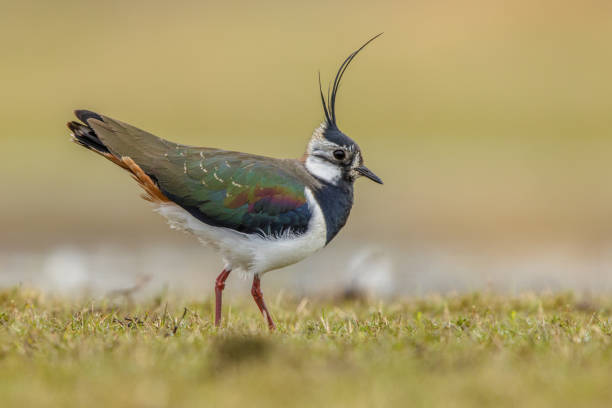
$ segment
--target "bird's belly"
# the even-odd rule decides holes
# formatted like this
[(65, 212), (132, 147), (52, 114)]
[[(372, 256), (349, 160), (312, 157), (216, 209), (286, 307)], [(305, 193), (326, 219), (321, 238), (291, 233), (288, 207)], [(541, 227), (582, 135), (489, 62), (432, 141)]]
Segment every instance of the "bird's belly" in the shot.
[(251, 272), (260, 274), (296, 263), (304, 259), (325, 246), (325, 231), (323, 228), (323, 234), (315, 230), (309, 230), (300, 235), (276, 238), (266, 238), (256, 237), (250, 244), (255, 255), (252, 260)]
[(314, 199), (310, 190), (306, 188), (306, 195), (312, 209), (312, 216), (306, 231), (300, 235), (289, 233), (276, 237), (263, 237), (257, 234), (246, 234), (226, 228), (210, 226), (193, 217), (190, 213), (174, 203), (160, 205), (156, 210), (168, 220), (171, 227), (192, 233), (203, 243), (218, 251), (223, 257), (228, 267), (234, 270), (238, 269), (248, 274), (262, 274), (300, 261), (325, 246), (326, 242), (326, 226), (322, 211)]

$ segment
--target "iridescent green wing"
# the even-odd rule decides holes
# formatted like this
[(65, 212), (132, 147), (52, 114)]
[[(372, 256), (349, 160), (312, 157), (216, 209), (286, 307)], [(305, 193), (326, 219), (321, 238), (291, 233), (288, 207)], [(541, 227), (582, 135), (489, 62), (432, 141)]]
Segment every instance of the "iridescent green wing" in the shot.
[(288, 230), (298, 233), (305, 231), (311, 214), (304, 194), (305, 186), (297, 177), (285, 170), (283, 161), (234, 152), (180, 146), (167, 156), (168, 164), (165, 169), (154, 174), (158, 181), (161, 190), (172, 200), (184, 208), (197, 218), (210, 225), (226, 227), (247, 233), (280, 234)]

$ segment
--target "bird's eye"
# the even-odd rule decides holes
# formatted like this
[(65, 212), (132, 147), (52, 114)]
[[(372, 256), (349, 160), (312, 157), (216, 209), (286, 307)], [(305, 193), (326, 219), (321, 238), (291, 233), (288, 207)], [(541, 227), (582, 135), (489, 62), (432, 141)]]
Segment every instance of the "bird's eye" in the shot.
[(345, 152), (345, 151), (338, 149), (339, 150), (335, 150), (333, 153), (334, 158), (338, 160), (344, 160), (346, 155)]

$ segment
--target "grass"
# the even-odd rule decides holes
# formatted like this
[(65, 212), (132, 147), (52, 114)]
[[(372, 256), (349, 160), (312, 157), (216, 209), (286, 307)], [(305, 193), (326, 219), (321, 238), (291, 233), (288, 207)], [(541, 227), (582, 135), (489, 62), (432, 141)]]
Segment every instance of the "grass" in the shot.
[(216, 330), (211, 323), (211, 302), (190, 302), (165, 295), (140, 303), (114, 303), (107, 299), (77, 301), (50, 297), (24, 288), (0, 292), (0, 395), (3, 407), (125, 407), (169, 407), (349, 406), (356, 407), (407, 406), (469, 407), (474, 406), (608, 406), (612, 396), (612, 297), (579, 298), (571, 294), (502, 296), (487, 293), (416, 298), (379, 303), (359, 300), (270, 299), (279, 330), (270, 335), (254, 304), (234, 302), (224, 310), (225, 327)]

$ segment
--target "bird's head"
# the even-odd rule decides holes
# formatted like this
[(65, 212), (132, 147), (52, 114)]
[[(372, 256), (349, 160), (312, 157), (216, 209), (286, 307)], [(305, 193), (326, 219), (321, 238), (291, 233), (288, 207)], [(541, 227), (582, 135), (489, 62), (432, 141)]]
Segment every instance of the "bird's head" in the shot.
[(353, 183), (357, 178), (364, 176), (382, 185), (383, 181), (363, 164), (363, 156), (358, 144), (337, 128), (335, 103), (340, 82), (344, 73), (356, 55), (371, 42), (383, 33), (372, 38), (351, 54), (347, 58), (341, 65), (329, 90), (327, 101), (324, 97), (319, 76), (320, 93), (326, 120), (315, 130), (307, 147), (305, 158), (305, 166), (309, 173), (321, 181), (336, 185), (342, 181)]
[(315, 130), (307, 148), (305, 165), (310, 174), (323, 181), (335, 185), (342, 180), (353, 182), (359, 177), (364, 176), (378, 183), (382, 184), (382, 180), (378, 177), (363, 164), (363, 157), (359, 146), (351, 139), (335, 127), (330, 127), (330, 123), (324, 122)]

